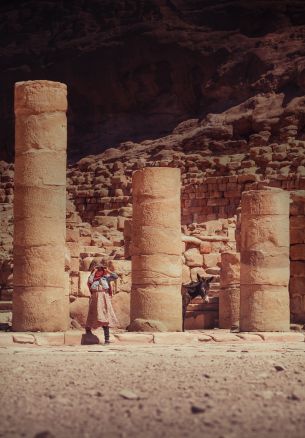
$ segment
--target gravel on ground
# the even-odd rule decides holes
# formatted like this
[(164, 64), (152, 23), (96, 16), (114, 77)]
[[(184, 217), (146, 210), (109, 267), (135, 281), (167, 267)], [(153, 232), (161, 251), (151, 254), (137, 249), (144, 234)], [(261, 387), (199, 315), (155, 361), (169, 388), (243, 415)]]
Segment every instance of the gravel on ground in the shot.
[(166, 438), (178, 437), (249, 438), (305, 438), (305, 343), (236, 343), (228, 344), (206, 343), (181, 346), (142, 345), (134, 346), (103, 345), (68, 347), (9, 347), (0, 349), (0, 389), (1, 399), (0, 422), (0, 437), (67, 438), (125, 437)]

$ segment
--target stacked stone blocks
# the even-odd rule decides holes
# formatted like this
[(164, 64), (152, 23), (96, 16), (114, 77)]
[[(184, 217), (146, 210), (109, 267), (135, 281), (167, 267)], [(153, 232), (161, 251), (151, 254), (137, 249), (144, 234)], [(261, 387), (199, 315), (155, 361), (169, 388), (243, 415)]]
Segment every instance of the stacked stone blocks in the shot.
[(289, 194), (279, 189), (272, 190), (261, 190), (244, 192), (242, 196), (241, 213), (241, 247), (240, 292), (241, 296), (240, 305), (240, 327), (242, 331), (289, 331), (289, 295), (288, 291), (289, 277)]
[(15, 87), (15, 108), (16, 122), (15, 137), (16, 149), (15, 153), (14, 208), (14, 283), (13, 306), (13, 330), (18, 331), (57, 331), (66, 330), (68, 326), (68, 296), (66, 292), (65, 267), (66, 188), (66, 160), (67, 128), (66, 113), (67, 107), (66, 86), (60, 83), (45, 81), (18, 82)]
[(180, 170), (172, 168), (145, 168), (134, 173), (132, 186), (133, 194), (132, 243), (131, 253), (132, 257), (131, 321), (130, 330), (141, 331), (159, 330), (164, 331), (181, 331), (182, 327), (181, 274), (182, 267), (181, 256), (180, 187)]

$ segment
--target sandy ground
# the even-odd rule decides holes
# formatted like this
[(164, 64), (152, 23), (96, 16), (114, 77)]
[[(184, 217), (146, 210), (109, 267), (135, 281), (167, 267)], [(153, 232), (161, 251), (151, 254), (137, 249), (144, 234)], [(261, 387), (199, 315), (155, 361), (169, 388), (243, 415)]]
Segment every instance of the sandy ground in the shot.
[(206, 437), (220, 438), (245, 437), (278, 437), (292, 438), (305, 437), (305, 342), (285, 344), (250, 343), (246, 344), (204, 344), (184, 346), (92, 346), (35, 348), (13, 347), (0, 349), (0, 392), (1, 396), (0, 437), (33, 437), (40, 438), (63, 437)]

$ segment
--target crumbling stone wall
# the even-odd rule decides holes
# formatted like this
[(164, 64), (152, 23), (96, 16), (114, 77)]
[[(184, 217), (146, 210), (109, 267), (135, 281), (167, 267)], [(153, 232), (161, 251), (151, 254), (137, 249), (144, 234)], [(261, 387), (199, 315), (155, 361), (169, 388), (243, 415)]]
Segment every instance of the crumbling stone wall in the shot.
[[(84, 279), (88, 274), (91, 262), (107, 257), (121, 264), (116, 267), (120, 275), (115, 300), (125, 323), (128, 317), (128, 294), (130, 290), (130, 272), (128, 266), (130, 255), (124, 246), (129, 240), (128, 222), (132, 215), (131, 176), (134, 170), (151, 165), (180, 167), (182, 176), (182, 198), (183, 264), (183, 282), (195, 279), (197, 272), (208, 275), (214, 275), (215, 279), (211, 286), (212, 303), (204, 306), (200, 300), (196, 300), (190, 305), (188, 315), (194, 326), (200, 326), (204, 319), (209, 327), (217, 325), (220, 263), (220, 252), (236, 250), (236, 235), (237, 217), (242, 191), (258, 189), (265, 185), (284, 189), (292, 192), (291, 217), (291, 275), (290, 288), (292, 321), (301, 323), (304, 318), (303, 292), (304, 266), (304, 235), (303, 231), (305, 176), (302, 172), (302, 164), (305, 158), (305, 141), (290, 140), (285, 143), (266, 146), (252, 146), (243, 154), (208, 156), (199, 153), (185, 153), (160, 146), (160, 141), (148, 141), (140, 145), (126, 143), (117, 149), (109, 149), (99, 156), (85, 158), (67, 168), (68, 197), (67, 220), (67, 244), (71, 253), (70, 284), (73, 315), (86, 312), (88, 300)], [(13, 165), (1, 162), (0, 203), (2, 222), (9, 232), (1, 233), (2, 248), (1, 290), (2, 299), (11, 299), (12, 262), (9, 254), (12, 249), (12, 231)], [(295, 171), (287, 173), (287, 163)]]

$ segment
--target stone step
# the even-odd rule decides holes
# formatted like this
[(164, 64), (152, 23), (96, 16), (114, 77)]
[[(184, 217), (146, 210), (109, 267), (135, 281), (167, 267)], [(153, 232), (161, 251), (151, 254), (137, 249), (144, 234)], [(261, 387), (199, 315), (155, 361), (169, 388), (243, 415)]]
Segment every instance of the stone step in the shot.
[(11, 323), (12, 319), (12, 312), (9, 310), (0, 310), (0, 327), (2, 323), (3, 324), (6, 325)]
[[(182, 332), (167, 332), (159, 333), (147, 332), (143, 333), (133, 332), (115, 332), (111, 333), (110, 341), (116, 345), (163, 344), (169, 345), (188, 344), (193, 345), (200, 342), (221, 342), (230, 344), (233, 342), (242, 342), (246, 343), (253, 342), (289, 343), (304, 342), (304, 332), (293, 332), (273, 333), (269, 332), (261, 333), (232, 333), (228, 330), (218, 329), (199, 329)], [(20, 345), (33, 347), (44, 346), (77, 346), (86, 345), (103, 344), (103, 333), (99, 329), (88, 335), (83, 331), (75, 330), (71, 330), (66, 332), (45, 333), (15, 332), (0, 332), (0, 347), (7, 347), (11, 346), (20, 347)], [(195, 323), (199, 325), (203, 322), (198, 315)], [(191, 317), (186, 320), (187, 324), (194, 323)], [(205, 312), (211, 314), (212, 312)]]

